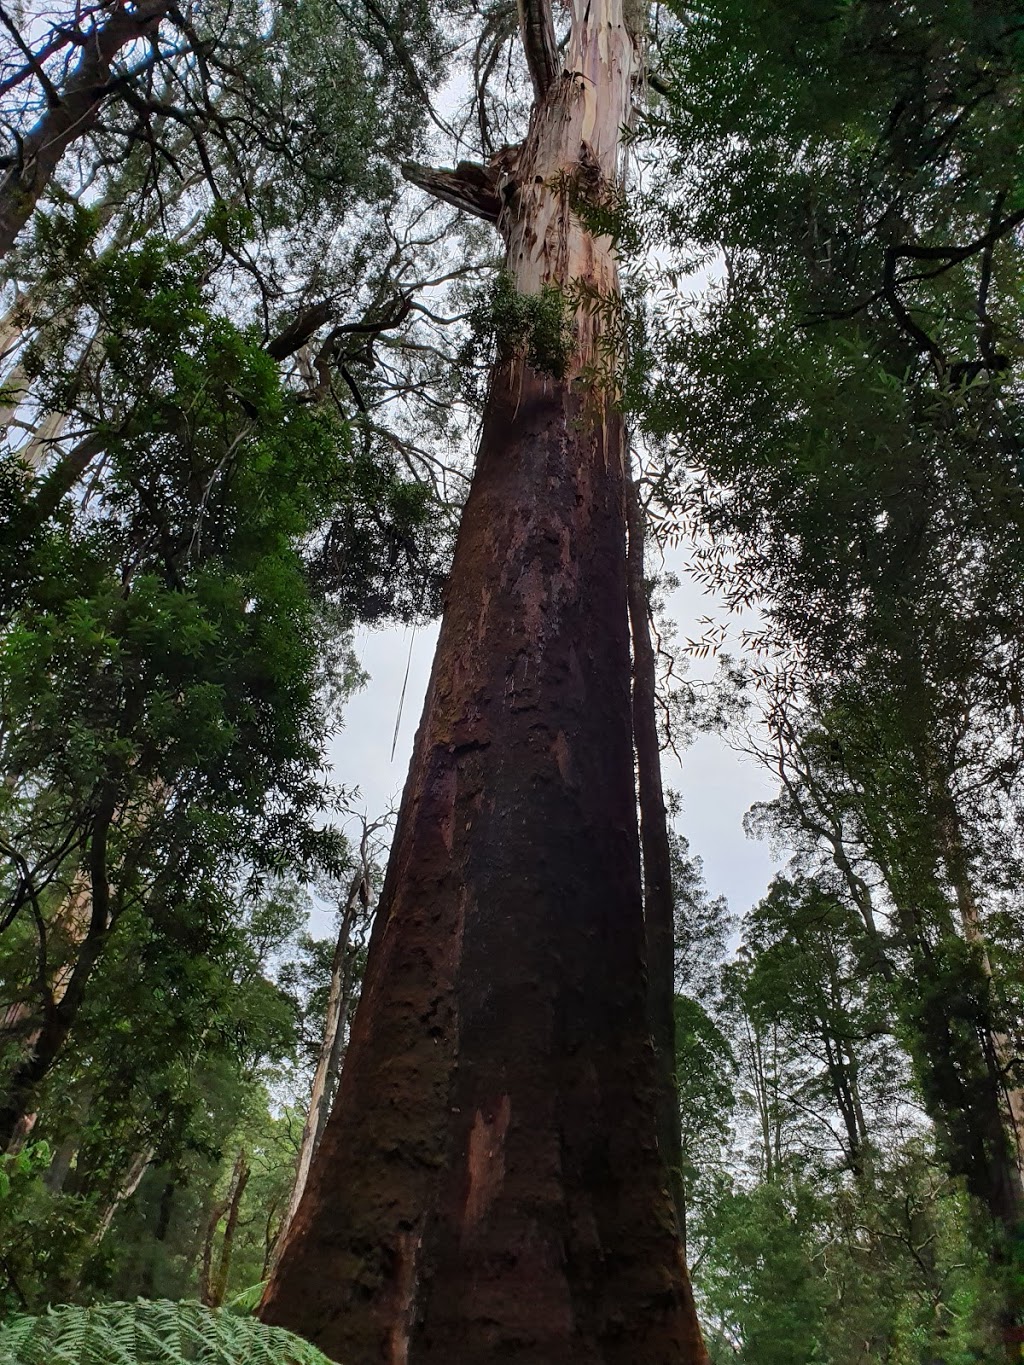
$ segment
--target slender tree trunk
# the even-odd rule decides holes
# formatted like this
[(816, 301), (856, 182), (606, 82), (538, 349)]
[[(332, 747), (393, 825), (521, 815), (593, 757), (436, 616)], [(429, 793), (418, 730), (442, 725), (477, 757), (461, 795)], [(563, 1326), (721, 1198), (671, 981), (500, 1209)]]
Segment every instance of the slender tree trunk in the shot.
[(2, 396), (0, 403), (0, 433), (5, 432), (14, 422), (18, 412), (28, 395), (29, 383), (24, 367), (18, 362), (0, 381), (0, 389)]
[(59, 441), (69, 420), (66, 414), (55, 412), (50, 412), (45, 414), (21, 453), (24, 463), (32, 470), (38, 470), (46, 461), (55, 444)]
[(65, 1137), (57, 1147), (50, 1164), (43, 1176), (43, 1182), (51, 1195), (59, 1195), (63, 1190), (80, 1145), (80, 1134), (76, 1127), (75, 1131)]
[(361, 867), (352, 880), (343, 913), (332, 961), (323, 1039), (313, 1080), (310, 1102), (304, 1126), (290, 1200), (277, 1235), (277, 1247), (281, 1247), (304, 1191), (311, 1163), (322, 1139), (336, 1091), (351, 990), (351, 938), (362, 895), (368, 897), (365, 868)]
[[(519, 356), (505, 356), (492, 377), (476, 471), (459, 535), (446, 610), (336, 1105), (261, 1309), (264, 1320), (296, 1328), (337, 1360), (395, 1365), (666, 1365), (704, 1360), (655, 1125), (657, 1094), (648, 1032), (629, 686), (622, 425), (609, 390), (579, 378), (603, 365), (601, 308), (576, 316), (576, 347), (566, 376), (536, 372)], [(619, 0), (576, 0), (564, 76), (543, 58), (555, 42), (545, 7), (527, 13), (528, 54), (538, 96), (528, 138), (501, 192), (509, 268), (520, 293), (578, 282), (612, 304), (618, 292), (611, 243), (591, 237), (571, 210), (574, 194), (617, 186), (619, 129), (627, 122), (636, 55)]]
[(166, 1254), (164, 1244), (168, 1241), (176, 1196), (181, 1178), (180, 1173), (172, 1169), (163, 1183), (157, 1208), (157, 1216), (153, 1232), (154, 1248), (150, 1250), (139, 1277), (139, 1291), (142, 1297), (149, 1298), (159, 1297), (162, 1287), (158, 1279), (157, 1270), (163, 1266)]
[(154, 1148), (150, 1146), (134, 1154), (124, 1178), (116, 1189), (115, 1194), (107, 1203), (91, 1239), (93, 1245), (98, 1246), (106, 1235), (118, 1211), (134, 1194), (142, 1180), (153, 1158)]
[[(989, 1007), (995, 1007), (993, 969), (970, 873), (969, 861), (953, 796), (947, 785), (942, 783), (939, 828), (944, 861), (953, 886), (964, 936), (976, 951), (983, 978), (988, 985)], [(1024, 1216), (1024, 1094), (1018, 1080), (1024, 1065), (1017, 1057), (1017, 1049), (1006, 1031), (990, 1020), (987, 1030), (987, 1046), (994, 1062), (995, 1082), (999, 1091), (1013, 1161), (1017, 1172), (1005, 1178), (1018, 1186), (1017, 1202)]]
[(164, 0), (140, 0), (131, 10), (120, 0), (107, 20), (87, 30), (80, 57), (67, 83), (19, 144), (17, 160), (0, 180), (0, 257), (6, 255), (31, 215), (69, 145), (93, 129), (103, 105), (112, 93), (111, 78), (114, 61), (128, 45), (154, 34), (155, 27), (171, 6)]
[(675, 908), (671, 872), (671, 854), (662, 780), (656, 706), (656, 661), (649, 630), (649, 602), (644, 573), (644, 522), (636, 482), (629, 477), (626, 488), (628, 541), (627, 584), (633, 660), (632, 716), (637, 769), (648, 973), (648, 1006), (658, 1089), (658, 1141), (669, 1169), (672, 1191), (685, 1246), (685, 1196), (682, 1175), (682, 1145), (676, 1067), (675, 1003)]
[(251, 1173), (244, 1149), (239, 1152), (234, 1169), (231, 1195), (227, 1214), (214, 1290), (214, 1301), (216, 1306), (222, 1304), (227, 1292), (235, 1235), (237, 1228), (242, 1199)]
[[(227, 1193), (224, 1198), (214, 1205), (207, 1224), (199, 1286), (200, 1300), (209, 1307), (219, 1307), (225, 1296), (233, 1249), (233, 1243), (242, 1198), (251, 1173), (244, 1147), (241, 1148), (235, 1161)], [(213, 1267), (213, 1254), (218, 1226), (227, 1214), (220, 1255), (216, 1271)]]
[(19, 345), (26, 326), (31, 319), (34, 301), (30, 293), (19, 292), (6, 312), (0, 319), (0, 366), (5, 365), (11, 355), (15, 352)]

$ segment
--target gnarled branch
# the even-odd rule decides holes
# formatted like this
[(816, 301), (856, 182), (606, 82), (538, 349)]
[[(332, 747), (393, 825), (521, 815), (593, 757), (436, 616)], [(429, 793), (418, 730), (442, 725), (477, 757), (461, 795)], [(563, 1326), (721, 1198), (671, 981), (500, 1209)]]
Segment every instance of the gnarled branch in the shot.
[(497, 171), (492, 167), (462, 160), (454, 169), (430, 167), (413, 162), (402, 163), (402, 173), (405, 179), (440, 199), (489, 222), (496, 223), (502, 206), (498, 185)]

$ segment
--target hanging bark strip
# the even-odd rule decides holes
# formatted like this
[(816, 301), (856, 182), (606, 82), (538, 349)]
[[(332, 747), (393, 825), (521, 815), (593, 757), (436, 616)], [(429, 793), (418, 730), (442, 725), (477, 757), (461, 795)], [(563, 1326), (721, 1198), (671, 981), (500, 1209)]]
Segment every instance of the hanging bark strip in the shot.
[[(689, 1365), (704, 1360), (655, 1122), (656, 1088), (646, 1014), (644, 940), (633, 772), (626, 589), (623, 432), (610, 383), (594, 383), (608, 363), (603, 306), (577, 310), (566, 372), (539, 373), (520, 354), (504, 355), (492, 376), (475, 476), (460, 531), (442, 628), (336, 1104), (260, 1314), (306, 1335), (333, 1358), (364, 1365)], [(537, 100), (525, 144), (491, 165), (511, 278), (521, 295), (552, 287), (614, 302), (618, 284), (611, 242), (590, 235), (572, 205), (619, 187), (619, 130), (627, 121), (638, 56), (619, 0), (576, 0), (565, 72), (556, 75), (547, 56), (556, 49), (546, 4), (525, 4), (523, 29)]]

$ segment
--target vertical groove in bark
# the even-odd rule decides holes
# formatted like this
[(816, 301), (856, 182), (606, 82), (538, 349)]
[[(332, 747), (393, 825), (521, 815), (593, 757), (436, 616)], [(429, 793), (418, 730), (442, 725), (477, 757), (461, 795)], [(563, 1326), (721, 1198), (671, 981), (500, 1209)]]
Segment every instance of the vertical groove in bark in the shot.
[(675, 934), (671, 858), (660, 762), (660, 747), (656, 716), (656, 661), (649, 630), (649, 602), (644, 573), (644, 522), (636, 482), (628, 477), (626, 491), (628, 543), (627, 578), (633, 661), (632, 716), (639, 800), (648, 978), (648, 1008), (658, 1091), (658, 1139), (669, 1170), (670, 1184), (685, 1249), (685, 1197), (682, 1176), (682, 1147), (676, 1071), (675, 1004)]

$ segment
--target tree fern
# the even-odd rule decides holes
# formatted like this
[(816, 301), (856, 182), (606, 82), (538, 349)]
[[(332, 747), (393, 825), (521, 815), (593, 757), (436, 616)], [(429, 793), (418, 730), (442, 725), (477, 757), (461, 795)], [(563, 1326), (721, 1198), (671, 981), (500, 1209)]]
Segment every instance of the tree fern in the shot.
[(332, 1365), (326, 1356), (298, 1336), (226, 1310), (209, 1309), (197, 1303), (139, 1299), (134, 1303), (111, 1303), (89, 1307), (65, 1306), (49, 1310), (43, 1315), (17, 1317), (0, 1326), (0, 1365)]
[(231, 1313), (250, 1315), (255, 1312), (261, 1300), (268, 1281), (264, 1280), (244, 1289), (230, 1299), (225, 1306)]

